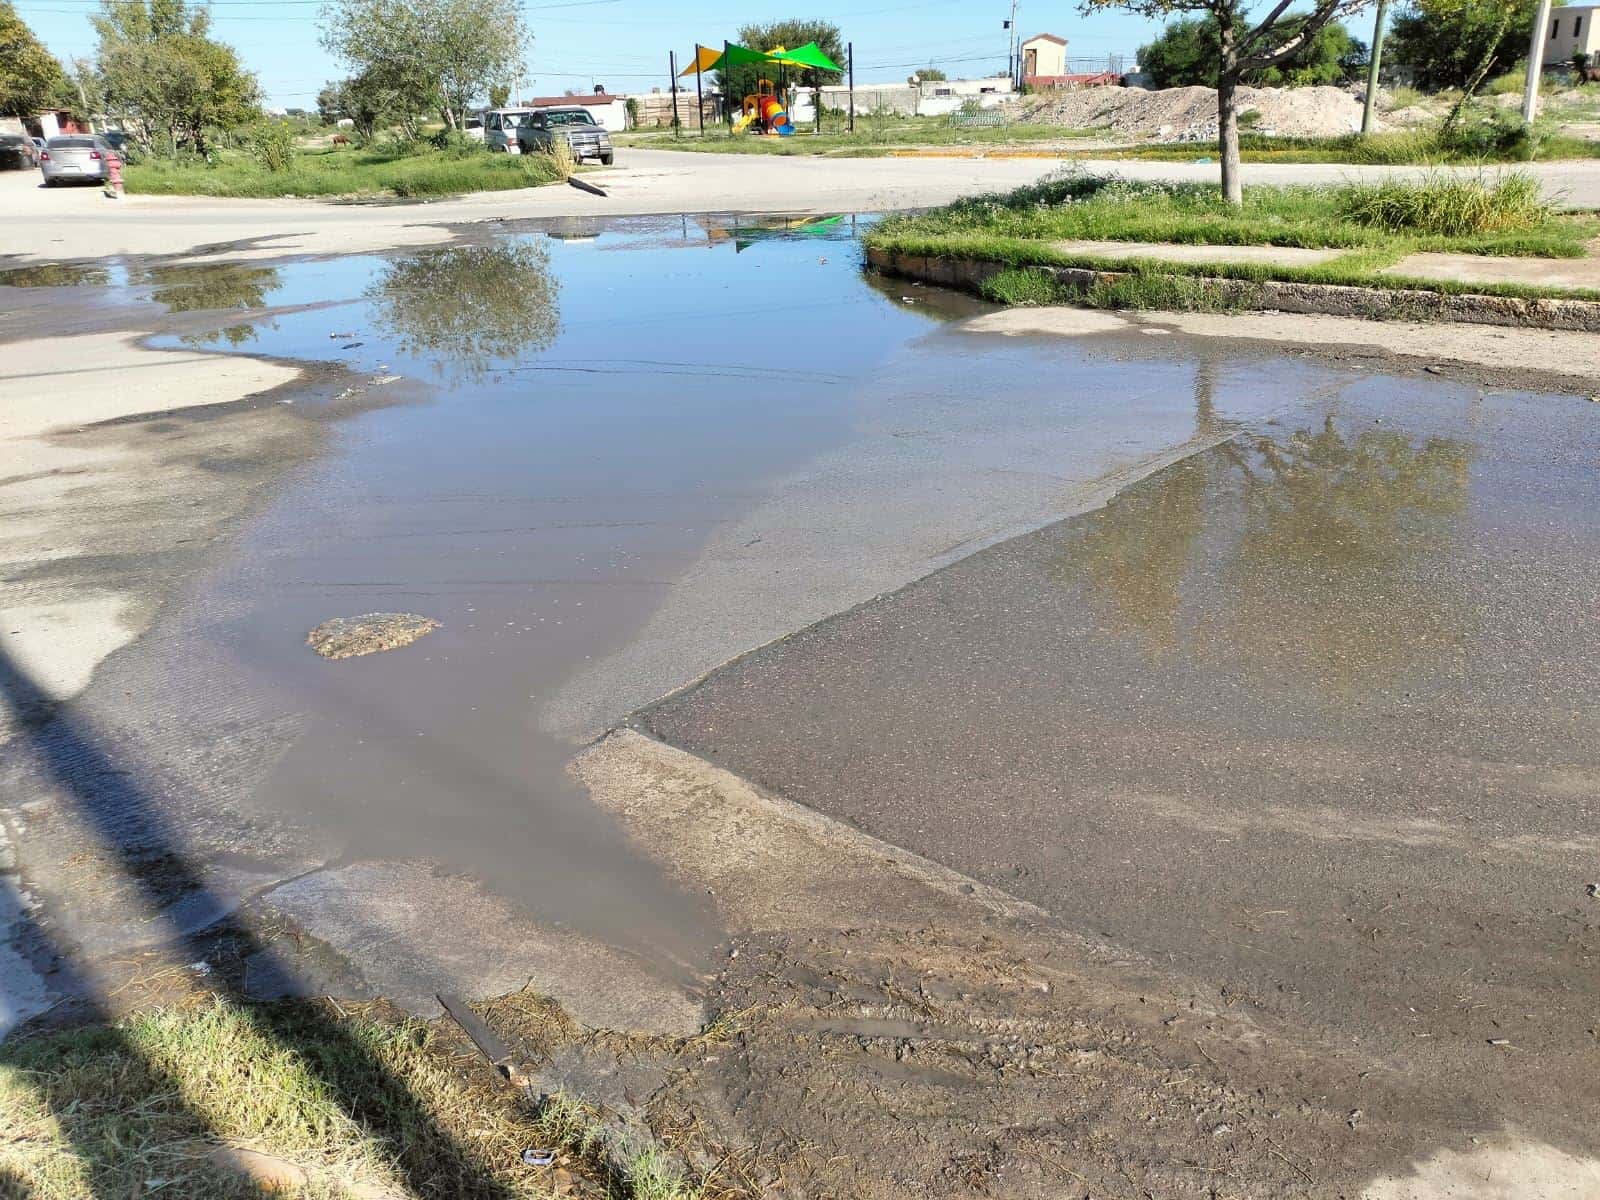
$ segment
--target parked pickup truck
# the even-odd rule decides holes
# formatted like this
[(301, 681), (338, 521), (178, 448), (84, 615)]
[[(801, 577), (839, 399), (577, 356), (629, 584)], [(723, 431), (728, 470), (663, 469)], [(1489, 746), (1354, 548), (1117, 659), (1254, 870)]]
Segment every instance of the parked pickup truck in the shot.
[(574, 105), (553, 107), (537, 110), (518, 127), (517, 138), (523, 153), (549, 149), (556, 137), (565, 138), (575, 159), (594, 158), (609, 166), (614, 160), (614, 151), (607, 132), (596, 124), (591, 114), (583, 107)]

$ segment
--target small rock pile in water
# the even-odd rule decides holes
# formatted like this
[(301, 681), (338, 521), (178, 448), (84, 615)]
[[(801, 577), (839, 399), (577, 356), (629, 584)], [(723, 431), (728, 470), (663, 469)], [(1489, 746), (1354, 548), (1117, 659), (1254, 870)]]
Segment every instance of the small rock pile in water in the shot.
[(372, 613), (359, 616), (334, 618), (320, 624), (308, 633), (307, 644), (321, 656), (331, 659), (339, 659), (395, 649), (411, 644), (439, 627), (439, 622), (431, 618), (412, 613)]

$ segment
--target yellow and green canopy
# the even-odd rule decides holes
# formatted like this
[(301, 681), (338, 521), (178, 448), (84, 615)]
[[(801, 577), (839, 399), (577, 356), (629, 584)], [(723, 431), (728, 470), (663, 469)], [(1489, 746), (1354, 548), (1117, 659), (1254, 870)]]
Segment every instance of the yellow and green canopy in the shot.
[(694, 59), (679, 73), (681, 77), (726, 66), (751, 65), (774, 65), (835, 71), (844, 70), (820, 49), (814, 41), (792, 50), (778, 47), (768, 51), (756, 51), (729, 43), (724, 50), (697, 45)]

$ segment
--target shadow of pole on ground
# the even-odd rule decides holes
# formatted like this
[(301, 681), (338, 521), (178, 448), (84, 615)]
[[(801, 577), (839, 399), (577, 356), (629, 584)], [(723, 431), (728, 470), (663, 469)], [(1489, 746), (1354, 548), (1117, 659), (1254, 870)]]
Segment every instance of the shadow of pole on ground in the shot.
[[(12, 794), (54, 793), (71, 806), (117, 871), (135, 883), (148, 908), (171, 926), (166, 945), (185, 961), (205, 959), (223, 932), (233, 948), (232, 960), (285, 981), (294, 974), (259, 934), (238, 920), (196, 931), (185, 930), (170, 916), (174, 898), (205, 902), (209, 892), (201, 871), (183, 853), (181, 840), (137, 774), (107, 751), (105, 740), (71, 703), (57, 703), (0, 647), (0, 702), (10, 709), (19, 728), (0, 754), (0, 776)], [(415, 1092), (318, 1003), (297, 1006), (294, 1021), (275, 1020), (268, 1009), (250, 1005), (239, 976), (217, 969), (209, 979), (220, 998), (254, 1014), (252, 1022), (261, 1035), (292, 1051), (313, 1072), (345, 1114), (370, 1134), (388, 1140), (400, 1179), (411, 1196), (469, 1197), (492, 1200), (509, 1194), (480, 1161), (432, 1116)], [(74, 992), (84, 1020), (106, 1022), (111, 1018), (104, 997), (96, 996), (84, 968), (35, 921), (22, 934), (37, 954), (53, 956), (60, 968), (51, 985), (56, 991)], [(201, 1114), (192, 1114), (197, 1134), (214, 1134)], [(132, 1053), (134, 1049), (124, 1036), (118, 1044)]]

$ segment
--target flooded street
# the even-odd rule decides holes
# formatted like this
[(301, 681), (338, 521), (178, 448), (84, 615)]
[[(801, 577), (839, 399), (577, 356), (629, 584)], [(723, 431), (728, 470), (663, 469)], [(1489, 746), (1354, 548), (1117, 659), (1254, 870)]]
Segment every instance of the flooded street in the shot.
[[(426, 1012), (440, 989), (485, 998), (533, 984), (588, 1026), (683, 1038), (731, 1007), (784, 1008), (773, 979), (817, 991), (829, 1021), (866, 988), (894, 1039), (921, 1036), (894, 979), (828, 938), (947, 939), (916, 986), (929, 1007), (1021, 984), (1022, 968), (936, 993), (931, 977), (976, 969), (963, 917), (871, 883), (872, 866), (784, 843), (682, 761), (692, 756), (915, 859), (944, 903), (974, 894), (1030, 932), (1093, 939), (1083, 977), (1039, 949), (1066, 994), (1115, 966), (1181, 982), (1095, 994), (1109, 1013), (1193, 988), (1238, 1026), (1202, 1056), (1294, 1081), (1297, 1066), (1260, 1065), (1253, 1050), (1289, 1029), (1320, 1104), (1302, 1153), (1346, 1154), (1349, 1178), (1427, 1144), (1423, 1131), (1518, 1128), (1566, 1153), (1600, 1151), (1579, 1115), (1598, 1105), (1593, 999), (1600, 907), (1584, 893), (1600, 849), (1595, 596), (1600, 595), (1600, 405), (1553, 395), (1130, 324), (1084, 336), (1010, 336), (976, 325), (977, 301), (863, 274), (854, 215), (803, 218), (651, 217), (496, 224), (426, 249), (257, 263), (154, 259), (0, 273), (0, 340), (56, 329), (101, 349), (129, 337), (127, 387), (149, 363), (262, 371), (247, 397), (45, 427), (36, 458), (0, 473), (7, 534), (0, 801), (37, 917), (0, 958), (4, 1025), (47, 1010), (72, 987), (108, 986), (137, 954), (237, 917), (273, 931), (293, 953), (244, 963), (246, 992), (381, 995)], [(366, 613), (414, 613), (440, 623), (414, 646), (333, 662), (306, 647), (313, 626)], [(997, 1088), (1013, 1066), (968, 1049), (925, 1076), (899, 1050), (874, 1085)], [(1334, 1152), (1370, 1054), (1391, 1093), (1392, 1140)], [(746, 1132), (808, 1101), (745, 1047)], [(660, 796), (625, 798), (646, 771), (602, 736), (621, 725), (658, 739)], [(1072, 1108), (1044, 1091), (1007, 1111), (1016, 1130)], [(1066, 1026), (1030, 982), (1018, 1010)], [(809, 929), (817, 949), (852, 992), (794, 948)], [(1292, 1082), (1248, 1119), (1298, 1104)], [(931, 1149), (916, 1179), (955, 1178)], [(844, 1025), (866, 1058), (879, 1027)], [(1107, 1106), (1138, 1129), (1145, 1110)]]

